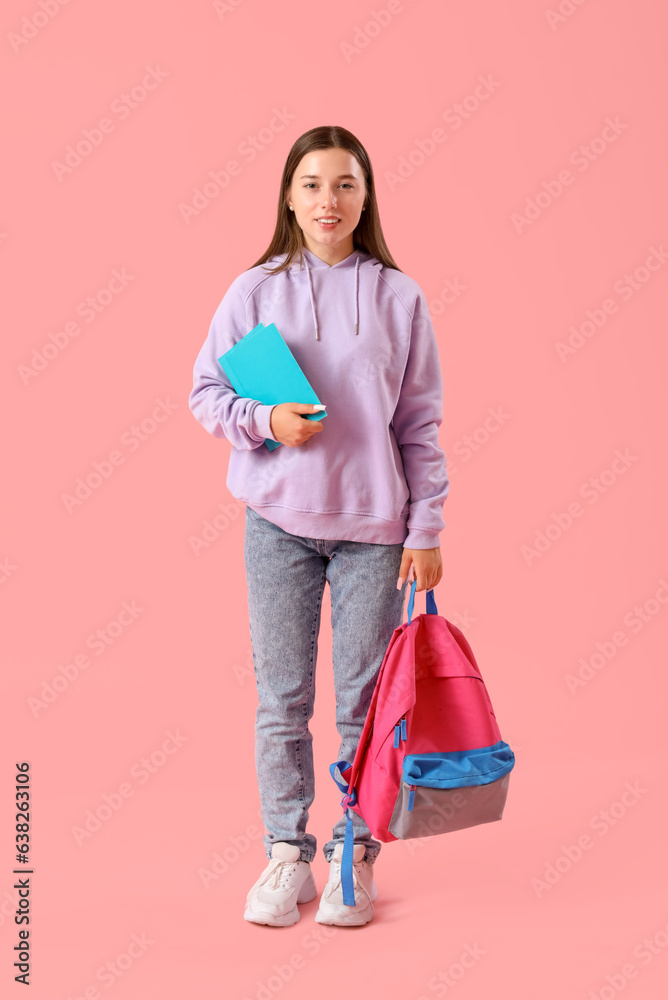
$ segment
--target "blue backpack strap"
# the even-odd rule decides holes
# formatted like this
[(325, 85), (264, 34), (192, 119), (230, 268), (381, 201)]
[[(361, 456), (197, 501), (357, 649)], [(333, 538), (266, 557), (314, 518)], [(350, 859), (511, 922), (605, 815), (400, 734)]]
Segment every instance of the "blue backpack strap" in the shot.
[(329, 765), (330, 774), (340, 790), (346, 793), (340, 803), (347, 813), (347, 820), (341, 866), (341, 881), (344, 905), (356, 906), (355, 901), (352, 864), (353, 860), (353, 841), (354, 835), (351, 811), (347, 806), (356, 804), (357, 800), (356, 788), (348, 795), (348, 785), (341, 783), (336, 777), (334, 772), (337, 767), (342, 771), (352, 766), (349, 762), (342, 760)]
[[(433, 589), (428, 589), (426, 593), (426, 613), (437, 615), (438, 613), (435, 601)], [(414, 607), (414, 600), (417, 581), (413, 580), (410, 593), (407, 610), (408, 618), (408, 624), (411, 623)]]

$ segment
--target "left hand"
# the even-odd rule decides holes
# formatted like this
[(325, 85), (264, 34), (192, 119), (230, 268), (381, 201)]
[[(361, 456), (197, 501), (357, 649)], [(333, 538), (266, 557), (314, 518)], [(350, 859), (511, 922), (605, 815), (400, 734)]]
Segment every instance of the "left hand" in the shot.
[[(443, 570), (440, 547), (429, 549), (410, 549), (404, 548), (400, 567), (399, 578), (403, 581), (411, 582), (413, 578), (417, 580), (416, 592), (435, 588), (442, 578)], [(409, 573), (412, 565), (413, 573)]]

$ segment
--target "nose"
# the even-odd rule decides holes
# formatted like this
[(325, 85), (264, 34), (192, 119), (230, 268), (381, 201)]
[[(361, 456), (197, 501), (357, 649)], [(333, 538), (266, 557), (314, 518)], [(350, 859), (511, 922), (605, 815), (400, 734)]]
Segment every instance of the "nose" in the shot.
[(325, 188), (323, 192), (323, 198), (322, 202), (323, 206), (332, 205), (336, 206), (336, 193), (331, 189)]

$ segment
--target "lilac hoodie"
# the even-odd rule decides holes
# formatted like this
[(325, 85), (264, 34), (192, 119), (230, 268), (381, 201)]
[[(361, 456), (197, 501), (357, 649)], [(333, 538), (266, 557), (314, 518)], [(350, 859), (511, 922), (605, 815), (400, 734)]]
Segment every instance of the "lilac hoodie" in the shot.
[[(320, 539), (344, 539), (422, 549), (438, 547), (443, 523), (442, 508), (449, 489), (445, 457), (438, 440), (443, 394), (437, 343), (424, 294), (416, 282), (401, 271), (386, 267), (369, 253), (356, 250), (333, 267), (303, 247), (303, 267), (298, 256), (289, 269), (272, 276), (263, 269), (286, 259), (284, 254), (243, 272), (233, 281), (213, 317), (209, 332), (196, 360), (189, 406), (195, 417), (213, 437), (226, 437), (232, 445), (226, 484), (232, 495), (291, 534)], [(217, 359), (259, 323), (275, 324), (327, 411), (322, 430), (297, 447), (266, 448), (264, 438), (276, 440), (270, 429), (271, 406), (236, 394)]]

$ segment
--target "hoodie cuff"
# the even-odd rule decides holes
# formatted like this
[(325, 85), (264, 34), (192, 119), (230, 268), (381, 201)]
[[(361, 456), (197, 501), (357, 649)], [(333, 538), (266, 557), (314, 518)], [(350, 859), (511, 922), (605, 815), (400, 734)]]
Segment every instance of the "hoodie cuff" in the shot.
[(268, 439), (273, 441), (277, 441), (272, 432), (270, 426), (270, 418), (272, 410), (276, 404), (264, 404), (258, 403), (252, 413), (250, 422), (252, 434), (262, 440)]
[(403, 544), (404, 548), (413, 549), (428, 549), (440, 547), (439, 537), (440, 533), (432, 533), (416, 528), (410, 530), (408, 535)]

